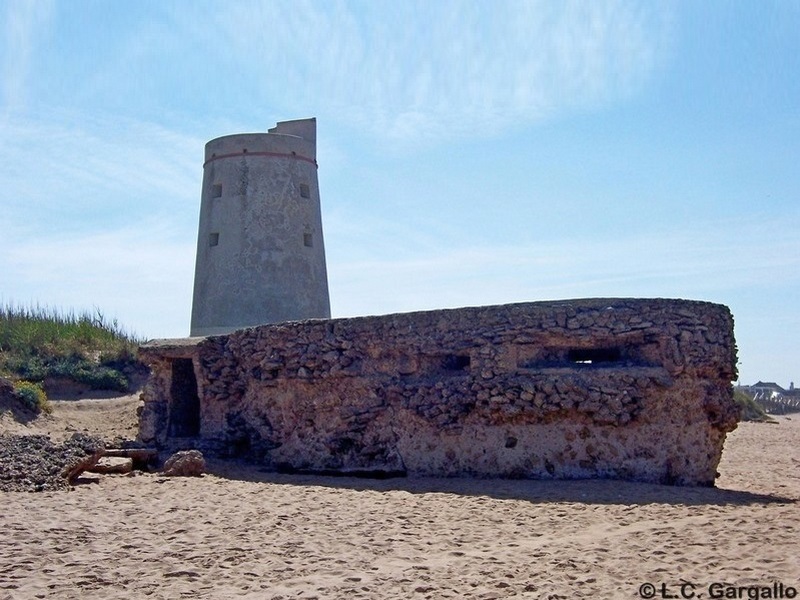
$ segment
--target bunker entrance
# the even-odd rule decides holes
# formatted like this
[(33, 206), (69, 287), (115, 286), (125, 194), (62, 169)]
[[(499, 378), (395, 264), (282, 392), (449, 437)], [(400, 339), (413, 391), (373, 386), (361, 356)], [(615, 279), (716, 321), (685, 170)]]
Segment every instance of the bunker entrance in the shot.
[(193, 437), (199, 435), (200, 425), (200, 405), (196, 377), (194, 372), (193, 361), (189, 359), (174, 359), (172, 363), (172, 380), (170, 391), (171, 398), (169, 420), (169, 437)]

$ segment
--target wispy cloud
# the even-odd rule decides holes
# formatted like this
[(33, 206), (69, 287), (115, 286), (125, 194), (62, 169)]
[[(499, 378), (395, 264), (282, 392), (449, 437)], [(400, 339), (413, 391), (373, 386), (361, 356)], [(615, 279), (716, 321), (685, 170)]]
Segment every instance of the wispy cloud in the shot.
[(0, 177), (5, 190), (1, 201), (4, 243), (0, 253), (0, 294), (6, 301), (37, 302), (85, 309), (88, 301), (145, 335), (184, 335), (190, 310), (203, 140), (151, 123), (119, 118), (51, 114), (36, 122), (15, 115), (0, 126)]
[(175, 239), (167, 226), (152, 219), (113, 230), (16, 241), (11, 248), (0, 255), (0, 293), (5, 301), (25, 304), (38, 302), (64, 308), (90, 309), (95, 306), (145, 336), (182, 336), (187, 335), (195, 248), (193, 240)]
[[(75, 69), (75, 62), (91, 64), (67, 91), (61, 79), (57, 85), (76, 109), (90, 104), (131, 115), (146, 111), (154, 120), (164, 108), (181, 111), (200, 110), (214, 118), (263, 118), (265, 128), (271, 118), (310, 114), (374, 136), (380, 141), (401, 142), (494, 135), (573, 110), (624, 100), (642, 88), (669, 54), (672, 7), (658, 3), (513, 0), (480, 3), (457, 0), (393, 2), (315, 2), (308, 0), (265, 2), (244, 0), (234, 3), (198, 3), (198, 10), (186, 11), (183, 3), (149, 5), (126, 21), (114, 19), (112, 32), (103, 31), (102, 56), (90, 41), (70, 39), (52, 63), (66, 70)], [(13, 51), (14, 65), (25, 65), (24, 51)], [(92, 6), (95, 19), (103, 16)]]
[[(373, 314), (404, 310), (592, 296), (653, 296), (684, 297), (725, 302), (747, 289), (762, 289), (766, 280), (775, 291), (800, 283), (800, 240), (774, 219), (767, 218), (759, 222), (696, 223), (682, 231), (665, 232), (640, 230), (622, 238), (565, 239), (555, 243), (530, 243), (519, 245), (449, 246), (445, 239), (439, 248), (408, 246), (394, 247), (394, 259), (389, 258), (390, 248), (373, 247), (377, 239), (365, 245), (379, 258), (363, 259), (358, 234), (350, 230), (348, 237), (340, 236), (335, 222), (329, 222), (328, 234), (337, 241), (348, 239), (350, 247), (333, 249), (339, 259), (329, 266), (334, 311), (341, 315)], [(745, 240), (770, 239), (769, 244), (750, 244)], [(386, 240), (396, 242), (403, 237), (393, 235)], [(770, 231), (769, 239), (760, 237)]]
[(4, 119), (26, 100), (26, 90), (32, 56), (35, 52), (38, 39), (52, 12), (52, 2), (48, 0), (20, 0), (4, 3), (2, 10), (4, 14), (2, 19), (4, 55), (2, 63), (3, 115)]
[(568, 110), (627, 97), (642, 85), (663, 58), (670, 34), (669, 8), (653, 3), (591, 2), (524, 2), (476, 3), (454, 2), (354, 3), (240, 3), (220, 9), (212, 29), (216, 48), (226, 48), (237, 56), (247, 55), (260, 66), (264, 94), (287, 110), (313, 99), (313, 105), (323, 104), (330, 115), (349, 120), (351, 124), (394, 139), (442, 137), (448, 138), (492, 132)]
[(101, 229), (114, 222), (144, 219), (153, 214), (177, 215), (181, 213), (196, 214), (203, 140), (150, 123), (117, 118), (92, 118), (82, 114), (75, 118), (71, 115), (55, 115), (35, 121), (12, 117), (0, 126), (0, 174), (5, 190), (3, 203), (5, 222), (29, 230), (54, 219), (71, 218), (71, 224), (89, 230)]

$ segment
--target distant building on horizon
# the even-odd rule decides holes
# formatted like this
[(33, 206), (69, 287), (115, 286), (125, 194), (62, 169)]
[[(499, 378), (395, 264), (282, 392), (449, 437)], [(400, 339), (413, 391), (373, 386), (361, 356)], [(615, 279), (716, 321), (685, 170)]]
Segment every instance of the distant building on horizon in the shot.
[(785, 393), (786, 390), (775, 382), (768, 382), (758, 381), (757, 383), (747, 387), (752, 391), (758, 392), (773, 393), (778, 393), (780, 394)]
[(255, 325), (315, 318), (331, 318), (316, 158), (316, 118), (280, 122), (266, 132), (229, 135), (211, 140), (206, 145), (197, 248), (190, 336), (216, 335)]
[(757, 383), (747, 386), (739, 386), (746, 391), (770, 413), (775, 414), (785, 414), (788, 412), (795, 412), (800, 409), (800, 389), (795, 389), (794, 382), (790, 382), (788, 390), (774, 382), (768, 382), (758, 381)]

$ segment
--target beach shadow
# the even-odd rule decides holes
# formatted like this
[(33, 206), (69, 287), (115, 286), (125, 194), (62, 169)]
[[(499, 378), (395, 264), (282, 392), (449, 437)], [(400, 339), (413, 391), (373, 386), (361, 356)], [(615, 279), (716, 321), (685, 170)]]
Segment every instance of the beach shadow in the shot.
[(362, 491), (403, 491), (413, 494), (450, 494), (464, 496), (484, 496), (501, 500), (519, 500), (535, 503), (572, 503), (618, 505), (664, 504), (693, 506), (710, 505), (742, 505), (795, 504), (799, 499), (770, 494), (763, 494), (739, 490), (722, 489), (714, 487), (685, 487), (602, 479), (564, 480), (530, 480), (409, 477), (399, 477), (387, 479), (373, 479), (360, 477), (295, 474), (284, 474), (267, 471), (256, 466), (226, 461), (212, 461), (207, 472), (222, 478), (256, 483), (321, 487)]
[(39, 413), (24, 405), (22, 401), (16, 398), (0, 395), (0, 414), (6, 413), (10, 414), (13, 420), (21, 424), (26, 425), (35, 420), (39, 417)]
[(95, 400), (106, 400), (121, 399), (139, 395), (143, 388), (149, 376), (149, 371), (138, 371), (129, 375), (129, 386), (128, 390), (108, 389), (94, 389), (88, 384), (82, 383), (66, 378), (49, 377), (42, 383), (49, 400), (62, 401)]
[(52, 401), (63, 402), (67, 403), (88, 400), (121, 400), (138, 396), (141, 390), (126, 391), (122, 391), (106, 389), (92, 390), (88, 389), (81, 391), (63, 390), (59, 390), (52, 392), (48, 392), (48, 399)]

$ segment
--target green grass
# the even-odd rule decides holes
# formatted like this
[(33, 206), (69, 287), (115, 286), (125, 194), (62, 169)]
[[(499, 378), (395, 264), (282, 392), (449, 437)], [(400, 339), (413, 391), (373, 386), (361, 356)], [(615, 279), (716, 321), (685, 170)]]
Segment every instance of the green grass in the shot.
[(14, 389), (17, 395), (24, 403), (28, 408), (37, 412), (43, 412), (49, 414), (53, 411), (44, 390), (40, 384), (27, 381), (19, 381), (14, 383)]
[(141, 340), (121, 327), (116, 319), (109, 321), (97, 308), (94, 313), (66, 311), (39, 306), (27, 307), (0, 305), (0, 374), (19, 380), (41, 382), (50, 377), (64, 378), (88, 385), (91, 389), (110, 389), (127, 392), (129, 385), (128, 374), (139, 368), (136, 358), (136, 349)]

